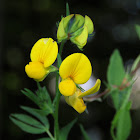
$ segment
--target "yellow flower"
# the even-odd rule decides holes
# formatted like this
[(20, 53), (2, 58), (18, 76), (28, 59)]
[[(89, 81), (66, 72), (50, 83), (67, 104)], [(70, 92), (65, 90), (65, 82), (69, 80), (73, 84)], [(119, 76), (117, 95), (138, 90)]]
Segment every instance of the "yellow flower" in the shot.
[(94, 87), (87, 91), (83, 93), (82, 92), (80, 89), (78, 89), (76, 85), (78, 84), (82, 84), (86, 83), (89, 79), (91, 75), (92, 71), (92, 69), (91, 64), (89, 60), (84, 54), (80, 53), (75, 53), (68, 56), (68, 57), (64, 59), (60, 66), (59, 73), (62, 79), (62, 80), (59, 84), (59, 90), (61, 94), (65, 96), (65, 99), (68, 104), (74, 108), (77, 112), (82, 113), (86, 108), (86, 107), (82, 98), (82, 97), (87, 95), (92, 94), (98, 91), (100, 87), (100, 80), (97, 80), (97, 82)]
[(48, 74), (52, 71), (53, 71), (56, 69), (52, 66), (51, 65), (53, 64), (57, 57), (58, 51), (58, 46), (56, 42), (51, 38), (43, 38), (39, 40), (34, 44), (34, 45), (32, 49), (30, 54), (31, 62), (25, 66), (25, 72), (27, 73), (28, 77), (35, 79), (36, 81), (40, 81), (44, 80), (44, 79), (47, 75)]
[(69, 96), (74, 94), (76, 90), (76, 84), (82, 84), (88, 81), (91, 75), (92, 71), (92, 69), (91, 64), (89, 60), (84, 54), (80, 53), (75, 53), (70, 55), (66, 58), (65, 58), (60, 66), (59, 73), (62, 79), (62, 80), (59, 85), (59, 89), (62, 95), (63, 94), (65, 96)]
[(98, 79), (97, 78), (96, 84), (90, 89), (89, 90), (82, 93), (82, 91), (81, 90), (77, 88), (75, 92), (72, 96), (65, 96), (65, 99), (68, 105), (72, 106), (78, 113), (83, 113), (85, 111), (86, 107), (86, 105), (85, 105), (82, 97), (92, 94), (96, 93), (100, 88), (101, 81)]
[(69, 15), (65, 17), (63, 17), (59, 24), (57, 32), (57, 36), (58, 42), (60, 42), (64, 40), (69, 39), (81, 49), (86, 45), (87, 41), (89, 35), (93, 33), (94, 29), (93, 23), (91, 19), (86, 15), (85, 18), (81, 15), (77, 14), (72, 14), (70, 15)]

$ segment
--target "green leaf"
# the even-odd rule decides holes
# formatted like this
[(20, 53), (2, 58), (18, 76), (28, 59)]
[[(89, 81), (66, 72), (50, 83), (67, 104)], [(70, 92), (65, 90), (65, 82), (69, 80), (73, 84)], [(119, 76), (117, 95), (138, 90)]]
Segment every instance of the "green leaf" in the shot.
[(126, 106), (122, 104), (127, 104), (130, 94), (131, 90), (131, 86), (130, 88), (125, 88), (124, 90), (120, 91), (120, 90), (116, 88), (117, 89), (112, 90), (110, 94), (113, 101), (114, 106), (116, 110), (120, 110), (119, 109), (123, 107), (121, 106)]
[(140, 55), (138, 55), (138, 56), (134, 62), (132, 66), (131, 71), (133, 71), (137, 68), (140, 63)]
[[(20, 114), (12, 114), (10, 117), (10, 118), (13, 122), (14, 123), (20, 128), (22, 128), (20, 129), (28, 133), (35, 134), (40, 134), (45, 132), (46, 130), (45, 129), (39, 122), (35, 121), (30, 118), (26, 116), (24, 116)], [(32, 122), (29, 122), (30, 121)]]
[(70, 15), (69, 5), (70, 4), (66, 3), (66, 16)]
[(60, 140), (67, 140), (68, 135), (71, 129), (77, 120), (78, 119), (75, 119), (69, 123), (60, 130), (59, 137)]
[(47, 87), (40, 87), (36, 92), (36, 94), (31, 91), (30, 90), (25, 88), (26, 89), (22, 90), (22, 93), (25, 95), (36, 104), (43, 110), (45, 110), (49, 113), (47, 114), (53, 113), (53, 108), (51, 99), (49, 94), (46, 88)]
[(38, 98), (35, 94), (36, 93), (34, 93), (30, 90), (26, 88), (23, 90), (20, 91), (31, 100), (36, 104), (39, 106), (40, 106), (40, 102)]
[(25, 88), (26, 89), (22, 90), (22, 93), (26, 96), (36, 104), (43, 110), (46, 110), (47, 114), (47, 115), (51, 113), (53, 113), (53, 108), (51, 99), (49, 94), (46, 88), (47, 87), (40, 87), (36, 92), (36, 94), (31, 91), (30, 90)]
[(42, 88), (38, 89), (36, 93), (40, 101), (40, 107), (42, 110), (46, 110), (48, 113), (48, 114), (52, 113), (51, 114), (53, 113), (53, 108), (51, 99), (49, 94), (46, 88), (47, 87), (40, 87)]
[(82, 124), (79, 124), (80, 128), (81, 131), (83, 136), (84, 140), (90, 140), (90, 139)]
[[(28, 111), (28, 109), (31, 110), (30, 109), (35, 112), (41, 115), (42, 116), (46, 116), (51, 113), (47, 111), (49, 110), (45, 110), (33, 108), (25, 106), (20, 106), (22, 109), (28, 112), (31, 114), (30, 111)], [(27, 111), (26, 109), (27, 108)], [(32, 113), (32, 115), (33, 115), (33, 114)]]
[(29, 116), (24, 114), (11, 114), (11, 118), (12, 117), (18, 120), (27, 124), (35, 127), (42, 128), (43, 126), (40, 122)]
[[(21, 107), (22, 109), (26, 111), (40, 120), (40, 122), (42, 122), (46, 130), (48, 130), (50, 126), (49, 127), (49, 122), (47, 118), (48, 117), (42, 116), (42, 114), (45, 115), (43, 114), (45, 112), (42, 110), (40, 110), (28, 107), (22, 106)], [(43, 112), (43, 113), (42, 113), (42, 112)]]
[(117, 85), (117, 86), (121, 85), (122, 82), (125, 76), (125, 72), (123, 64), (122, 57), (121, 58), (120, 54), (118, 50), (115, 50), (112, 55), (110, 59), (110, 61), (107, 72), (107, 79), (109, 84), (112, 85)]
[(40, 87), (42, 88), (38, 89), (36, 93), (38, 97), (40, 100), (45, 102), (50, 105), (52, 104), (52, 102), (49, 94), (46, 88), (47, 87)]
[(125, 110), (121, 112), (119, 117), (117, 129), (117, 139), (120, 140), (126, 140), (128, 137), (131, 131), (131, 127), (132, 127), (130, 114), (129, 110)]
[[(111, 134), (113, 138), (113, 140), (126, 140), (128, 137), (131, 131), (131, 125), (132, 127), (130, 113), (128, 107), (130, 107), (130, 103), (128, 103), (124, 109), (121, 109), (116, 113), (112, 122), (111, 129)], [(116, 133), (114, 132), (115, 130), (116, 132)]]
[(140, 25), (137, 25), (136, 23), (135, 27), (139, 40), (140, 38)]

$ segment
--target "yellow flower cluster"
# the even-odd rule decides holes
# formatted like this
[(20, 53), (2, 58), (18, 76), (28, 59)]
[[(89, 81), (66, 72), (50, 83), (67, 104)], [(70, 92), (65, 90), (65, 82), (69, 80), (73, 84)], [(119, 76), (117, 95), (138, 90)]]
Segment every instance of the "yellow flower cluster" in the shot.
[[(85, 111), (86, 107), (86, 105), (85, 105), (82, 97), (92, 94), (98, 91), (100, 87), (101, 82), (98, 78), (96, 82), (96, 83), (90, 90), (83, 92), (81, 91), (77, 85), (86, 83), (89, 79), (92, 73), (92, 67), (90, 62), (86, 55), (82, 53), (73, 53), (64, 59), (59, 68), (59, 74), (61, 78), (61, 82), (59, 84), (59, 89), (60, 93), (64, 96), (67, 103), (68, 104), (74, 108), (78, 113), (81, 113)], [(30, 54), (31, 62), (25, 66), (25, 72), (27, 73), (28, 77), (32, 78), (37, 81), (42, 81), (49, 73), (58, 70), (51, 64), (53, 64), (57, 57), (58, 53), (58, 46), (56, 41), (55, 41), (51, 38), (43, 38), (39, 40), (38, 40), (33, 47)], [(62, 19), (60, 23), (58, 28), (57, 35), (58, 42), (61, 42), (62, 40), (69, 39), (74, 43), (78, 45), (79, 48), (81, 48), (85, 45), (87, 41), (88, 35), (92, 33), (94, 29), (93, 24), (91, 20), (88, 16), (83, 17), (83, 16), (76, 14), (77, 15), (72, 14)]]

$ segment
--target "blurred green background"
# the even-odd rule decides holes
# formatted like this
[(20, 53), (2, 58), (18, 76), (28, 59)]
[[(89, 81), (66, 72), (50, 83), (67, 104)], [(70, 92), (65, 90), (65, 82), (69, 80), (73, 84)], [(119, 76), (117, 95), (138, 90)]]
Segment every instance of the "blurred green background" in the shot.
[[(28, 78), (24, 70), (25, 65), (30, 61), (30, 51), (34, 43), (39, 39), (45, 37), (50, 37), (56, 40), (56, 30), (57, 32), (56, 22), (61, 20), (61, 15), (65, 15), (65, 8), (66, 0), (60, 0), (2, 0), (0, 6), (0, 72), (1, 76), (0, 81), (1, 82), (0, 86), (0, 138), (3, 140), (8, 140), (12, 139), (17, 140), (23, 140), (25, 139), (32, 140), (42, 137), (39, 135), (33, 135), (25, 133), (22, 131), (9, 120), (10, 113), (17, 113), (21, 112), (19, 105), (34, 106), (20, 91), (22, 89), (26, 87), (32, 90), (37, 90), (36, 82), (29, 78)], [(95, 76), (103, 81), (106, 81), (106, 74), (109, 58), (114, 49), (118, 48), (123, 58), (125, 65), (131, 64), (132, 61), (137, 57), (140, 52), (140, 41), (135, 30), (135, 24), (140, 24), (140, 0), (88, 0), (84, 1), (78, 0), (69, 0), (70, 12), (88, 16), (93, 20), (95, 28), (95, 36), (87, 41), (88, 43), (85, 47), (83, 53), (89, 57), (93, 66), (93, 72)], [(83, 123), (87, 131), (93, 140), (111, 140), (110, 131), (110, 127), (115, 111), (107, 99), (102, 102), (93, 102), (88, 105), (89, 114), (84, 113), (79, 116), (79, 122)], [(78, 115), (74, 110), (62, 101), (60, 105), (60, 115), (59, 113), (60, 125), (62, 126)], [(139, 108), (131, 110), (133, 127), (129, 140), (138, 140), (140, 137), (140, 109)], [(75, 45), (68, 41), (64, 49), (62, 58), (64, 58), (68, 55), (74, 52), (80, 52)], [(78, 140), (82, 139), (79, 127), (75, 125), (70, 134), (69, 139)], [(45, 80), (41, 85), (48, 85), (49, 81), (54, 75), (52, 74), (48, 76), (48, 80)], [(102, 81), (101, 91), (103, 91), (105, 87)], [(51, 122), (53, 126), (53, 120), (49, 118)]]

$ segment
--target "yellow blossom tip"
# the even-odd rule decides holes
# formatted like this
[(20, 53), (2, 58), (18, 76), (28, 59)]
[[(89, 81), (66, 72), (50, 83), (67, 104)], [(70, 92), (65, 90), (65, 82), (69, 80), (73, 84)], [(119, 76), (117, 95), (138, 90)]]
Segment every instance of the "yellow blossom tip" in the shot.
[(70, 96), (74, 94), (76, 90), (76, 86), (72, 79), (68, 78), (64, 80), (62, 80), (59, 84), (59, 90), (62, 95), (66, 96)]
[(94, 86), (90, 89), (86, 91), (77, 97), (80, 99), (85, 96), (96, 93), (100, 88), (101, 82), (100, 78), (99, 80), (98, 78)]
[(81, 95), (81, 92), (78, 88), (75, 93), (71, 96), (67, 97), (65, 97), (65, 101), (66, 101), (68, 105), (72, 106), (78, 113), (83, 113), (85, 110), (86, 109), (86, 105), (84, 103), (83, 99), (79, 99), (78, 96)]
[(47, 73), (47, 69), (45, 69), (42, 63), (38, 62), (31, 62), (25, 66), (25, 71), (28, 76), (29, 77), (35, 79), (36, 81), (40, 81), (44, 80), (45, 77)]

